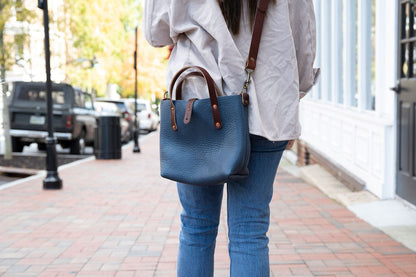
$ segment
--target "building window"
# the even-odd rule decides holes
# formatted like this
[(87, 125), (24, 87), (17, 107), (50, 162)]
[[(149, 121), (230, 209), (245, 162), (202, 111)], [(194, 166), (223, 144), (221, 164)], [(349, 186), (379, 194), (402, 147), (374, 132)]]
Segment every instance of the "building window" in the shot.
[(317, 23), (317, 57), (316, 62), (322, 69), (322, 74), (320, 82), (313, 94), (314, 98), (324, 101), (339, 104), (350, 107), (357, 107), (361, 110), (375, 110), (375, 34), (376, 30), (375, 21), (375, 16), (376, 0), (314, 0)]
[[(407, 43), (402, 43), (401, 48), (402, 53), (404, 53), (401, 58), (401, 78), (411, 78), (415, 77), (414, 73), (416, 72), (416, 63), (414, 62), (416, 59), (416, 44), (411, 41)], [(402, 35), (401, 40), (412, 40), (415, 35), (414, 31), (416, 28), (416, 21), (414, 16), (414, 12), (412, 12), (410, 3), (401, 6), (402, 11), (401, 12), (404, 19), (404, 23), (402, 27), (401, 33)]]

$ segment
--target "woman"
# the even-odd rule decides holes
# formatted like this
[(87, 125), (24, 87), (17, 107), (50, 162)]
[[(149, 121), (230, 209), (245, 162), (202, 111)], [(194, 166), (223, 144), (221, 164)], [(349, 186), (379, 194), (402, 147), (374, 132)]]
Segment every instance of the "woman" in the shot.
[[(269, 276), (268, 238), (266, 234), (268, 230), (270, 213), (269, 206), (273, 192), (273, 184), (279, 162), (285, 148), (300, 136), (300, 126), (298, 120), (298, 100), (305, 95), (313, 85), (317, 74), (313, 67), (315, 52), (315, 21), (312, 0), (275, 0), (270, 3), (265, 20), (256, 67), (248, 92), (250, 96), (249, 115), (249, 125), (251, 140), (251, 152), (248, 179), (227, 183), (227, 213), (229, 234), (230, 276)], [(220, 89), (227, 95), (239, 93), (246, 77), (244, 69), (245, 60), (248, 54), (257, 0), (146, 0), (143, 21), (143, 28), (147, 42), (156, 47), (174, 45), (170, 58), (167, 71), (168, 85), (174, 74), (183, 67), (189, 65), (197, 65), (206, 68)], [(183, 210), (181, 216), (181, 229), (177, 271), (179, 276), (213, 276), (215, 244), (220, 216), (221, 204), (224, 186), (195, 186), (178, 183), (178, 191)], [(186, 89), (182, 98), (206, 98), (207, 94), (204, 82), (198, 77), (186, 79)]]

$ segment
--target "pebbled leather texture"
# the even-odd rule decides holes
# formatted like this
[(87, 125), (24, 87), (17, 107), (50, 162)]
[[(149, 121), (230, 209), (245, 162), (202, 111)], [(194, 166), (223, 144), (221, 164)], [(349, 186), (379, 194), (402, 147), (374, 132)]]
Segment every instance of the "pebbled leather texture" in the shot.
[[(192, 119), (187, 125), (181, 120), (177, 120), (177, 131), (173, 130), (171, 124), (171, 99), (161, 100), (160, 133), (160, 150), (161, 176), (178, 182), (195, 185), (213, 185), (222, 184), (231, 179), (247, 177), (248, 173), (248, 164), (250, 152), (250, 143), (248, 125), (248, 107), (242, 105), (242, 95), (218, 96), (218, 106), (222, 122), (222, 129), (216, 129), (213, 120), (210, 98), (198, 99), (193, 102)], [(173, 100), (176, 118), (184, 118), (188, 100)]]

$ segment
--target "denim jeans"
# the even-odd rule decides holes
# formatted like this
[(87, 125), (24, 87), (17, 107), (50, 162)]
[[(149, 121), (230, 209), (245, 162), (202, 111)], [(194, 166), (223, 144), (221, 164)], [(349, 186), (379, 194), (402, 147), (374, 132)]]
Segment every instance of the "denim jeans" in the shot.
[[(245, 179), (227, 183), (227, 209), (230, 264), (230, 277), (266, 277), (270, 275), (269, 261), (268, 238), (266, 234), (269, 228), (270, 216), (269, 204), (273, 194), (273, 183), (282, 154), (287, 144), (287, 141), (272, 142), (262, 137), (251, 135), (251, 154), (249, 164), (249, 176)], [(178, 183), (178, 192), (183, 209), (181, 215), (181, 227), (177, 271), (177, 277), (212, 277), (214, 269), (214, 255), (216, 239), (220, 217), (221, 205), (224, 185), (210, 186), (197, 186)]]

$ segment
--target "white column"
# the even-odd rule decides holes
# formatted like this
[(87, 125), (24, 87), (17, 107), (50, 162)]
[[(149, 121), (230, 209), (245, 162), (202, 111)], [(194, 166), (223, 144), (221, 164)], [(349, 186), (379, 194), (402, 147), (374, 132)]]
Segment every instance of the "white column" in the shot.
[(365, 110), (371, 108), (371, 71), (372, 53), (371, 36), (372, 14), (372, 0), (359, 0), (358, 3), (358, 35), (359, 33), (358, 42), (358, 102), (358, 106), (360, 110)]
[(331, 29), (331, 55), (332, 91), (332, 102), (337, 103), (342, 103), (342, 93), (343, 89), (342, 78), (342, 46), (343, 42), (342, 27), (342, 0), (332, 0), (332, 9), (331, 14), (332, 18)]
[[(398, 12), (394, 12), (398, 10), (397, 1), (383, 0), (376, 0), (376, 67), (375, 71), (376, 75), (376, 112), (391, 119), (393, 122), (394, 116), (394, 92), (389, 89), (395, 86), (397, 79), (397, 64), (398, 36), (397, 32), (398, 26)], [(393, 21), (396, 24), (392, 24)]]
[(356, 82), (356, 67), (357, 63), (356, 54), (357, 32), (356, 25), (356, 0), (344, 0), (344, 25), (345, 29), (344, 34), (344, 43), (345, 47), (344, 52), (345, 57), (344, 78), (344, 106), (354, 106), (355, 101), (354, 97), (357, 89)]
[[(321, 36), (322, 36), (321, 31), (321, 0), (314, 0), (314, 4), (316, 23), (316, 48), (315, 67), (318, 67), (317, 68), (321, 67)], [(320, 99), (321, 97), (321, 78), (320, 78), (317, 83), (312, 89), (312, 95), (313, 99)]]
[(384, 151), (385, 155), (384, 174), (384, 184), (382, 190), (382, 199), (394, 198), (396, 191), (396, 173), (397, 146), (396, 105), (396, 94), (389, 89), (395, 85), (398, 78), (397, 74), (398, 60), (397, 51), (398, 53), (398, 1), (384, 0), (377, 0), (376, 5), (376, 113), (381, 116), (388, 119), (392, 125), (391, 127), (386, 127)]
[(322, 52), (321, 50), (322, 57), (321, 55), (322, 67), (322, 86), (321, 86), (322, 98), (325, 102), (331, 99), (331, 94), (330, 92), (332, 88), (331, 83), (332, 74), (331, 73), (331, 12), (331, 0), (323, 0), (321, 3), (321, 46)]

